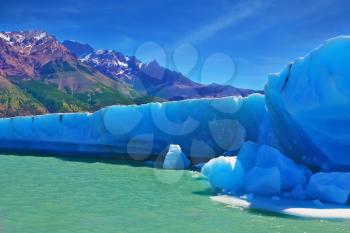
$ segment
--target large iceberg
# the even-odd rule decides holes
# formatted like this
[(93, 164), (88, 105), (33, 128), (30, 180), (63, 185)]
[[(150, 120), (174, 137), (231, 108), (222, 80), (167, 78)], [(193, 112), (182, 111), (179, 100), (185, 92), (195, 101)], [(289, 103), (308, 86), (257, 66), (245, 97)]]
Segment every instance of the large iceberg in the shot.
[(92, 114), (88, 113), (53, 114), (37, 116), (6, 118), (0, 120), (0, 150), (4, 151), (52, 153), (62, 155), (124, 158), (125, 157), (137, 160), (158, 159), (158, 156), (164, 156), (170, 143), (179, 145), (184, 153), (190, 157), (193, 162), (201, 162), (222, 154), (228, 150), (238, 150), (246, 140), (256, 141), (260, 137), (257, 130), (267, 113), (264, 104), (264, 95), (255, 94), (246, 98), (234, 97), (189, 100), (160, 103), (153, 103), (137, 106), (111, 106), (98, 111)]
[(287, 154), (296, 161), (314, 167), (314, 169), (326, 171), (350, 171), (350, 69), (350, 37), (345, 36), (329, 40), (324, 44), (307, 55), (288, 65), (281, 73), (270, 76), (265, 87), (265, 93), (266, 103), (274, 131), (279, 141), (280, 145)]
[[(281, 194), (299, 199), (307, 198), (329, 202), (344, 204), (349, 203), (350, 183), (350, 109), (350, 37), (340, 37), (330, 40), (304, 57), (290, 64), (280, 73), (270, 76), (265, 87), (265, 100), (268, 113), (257, 130), (259, 136), (257, 141), (244, 143), (239, 152), (237, 159), (245, 171), (244, 180), (244, 192), (251, 193), (269, 195)], [(229, 177), (236, 182), (243, 176), (235, 176), (231, 173)], [(210, 178), (216, 174), (202, 174), (208, 177), (210, 183), (215, 186), (217, 182), (213, 183)], [(214, 160), (208, 163), (208, 166), (219, 163)], [(312, 175), (311, 171), (320, 172)], [(220, 167), (215, 169), (220, 172)]]

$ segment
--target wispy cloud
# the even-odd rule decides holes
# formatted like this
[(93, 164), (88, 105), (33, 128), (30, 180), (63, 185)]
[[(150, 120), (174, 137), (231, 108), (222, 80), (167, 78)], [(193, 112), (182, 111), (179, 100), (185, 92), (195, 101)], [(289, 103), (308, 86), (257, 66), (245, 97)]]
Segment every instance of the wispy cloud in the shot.
[(227, 12), (223, 12), (221, 16), (210, 22), (201, 26), (178, 41), (177, 45), (178, 44), (188, 43), (195, 44), (210, 38), (220, 31), (229, 27), (233, 26), (254, 15), (258, 9), (262, 6), (261, 0), (254, 0), (252, 1), (242, 1), (235, 5), (230, 7), (230, 8)]

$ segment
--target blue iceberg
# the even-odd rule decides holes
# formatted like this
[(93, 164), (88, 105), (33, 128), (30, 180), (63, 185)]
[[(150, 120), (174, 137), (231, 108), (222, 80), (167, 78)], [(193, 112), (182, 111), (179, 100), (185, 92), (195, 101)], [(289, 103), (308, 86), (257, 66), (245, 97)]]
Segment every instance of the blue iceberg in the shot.
[(350, 171), (350, 93), (349, 89), (350, 85), (350, 37), (345, 36), (329, 40), (324, 44), (307, 55), (288, 65), (281, 73), (270, 76), (265, 87), (265, 98), (273, 129), (283, 151), (297, 162), (302, 163), (323, 171)]
[(259, 147), (259, 145), (250, 141), (249, 141), (245, 143), (244, 143), (238, 153), (237, 158), (241, 164), (245, 172), (247, 172), (252, 169), (255, 165), (256, 158)]
[[(220, 157), (210, 160), (202, 169), (203, 176), (207, 177), (211, 185), (215, 188), (219, 188), (231, 191), (240, 192), (260, 194), (266, 195), (281, 194), (283, 190), (285, 192), (290, 191), (299, 185), (306, 185), (308, 170), (304, 166), (296, 164), (289, 158), (276, 149), (266, 145), (262, 145), (260, 146), (251, 142), (246, 142), (238, 153), (238, 157)], [(233, 184), (230, 186), (226, 185), (228, 184)], [(224, 186), (226, 188), (220, 188)]]
[(323, 201), (341, 204), (347, 204), (350, 200), (350, 173), (340, 172), (334, 172), (326, 173), (320, 172), (313, 175), (310, 179), (305, 191), (305, 194), (310, 198), (318, 199)]
[(244, 180), (244, 187), (246, 192), (249, 193), (259, 194), (266, 195), (272, 195), (276, 194), (277, 195), (281, 193), (281, 175), (279, 169), (276, 167), (262, 168), (258, 167), (254, 167), (254, 168), (247, 172), (247, 173)]
[[(349, 202), (350, 142), (350, 80), (350, 37), (339, 37), (330, 40), (304, 57), (290, 64), (280, 73), (270, 76), (265, 87), (265, 101), (267, 113), (257, 129), (258, 137), (256, 141), (246, 143), (242, 146), (237, 159), (245, 170), (244, 183), (245, 192), (268, 195), (281, 194), (299, 199), (315, 199), (335, 203), (345, 204)], [(239, 178), (231, 175), (231, 179), (235, 180)], [(311, 171), (320, 172), (313, 175)]]
[(187, 157), (182, 151), (180, 146), (178, 145), (173, 145), (173, 144), (169, 146), (169, 149), (164, 159), (163, 166), (164, 169), (181, 170), (187, 169), (189, 168), (191, 163), (189, 159)]
[(259, 137), (257, 129), (261, 123), (266, 112), (263, 95), (255, 94), (247, 98), (233, 97), (178, 101), (162, 103), (154, 103), (136, 106), (111, 106), (98, 111), (92, 114), (86, 113), (52, 114), (37, 116), (6, 118), (0, 120), (0, 149), (21, 152), (31, 152), (50, 153), (62, 155), (89, 156), (108, 158), (122, 158), (126, 156), (136, 160), (156, 159), (159, 155), (164, 157), (170, 144), (179, 145), (184, 153), (190, 157), (193, 162), (202, 162), (222, 154), (229, 149), (238, 150), (246, 140), (256, 141)]
[(234, 192), (242, 190), (243, 184), (244, 174), (244, 170), (242, 166), (236, 157), (221, 156), (211, 160), (203, 166), (201, 172), (203, 176), (207, 177), (211, 185), (214, 189), (218, 189), (227, 192)]
[(297, 165), (290, 159), (276, 149), (266, 145), (262, 145), (259, 149), (256, 155), (256, 159), (255, 166), (261, 168), (267, 168), (276, 167), (279, 171), (281, 178), (281, 187), (284, 189), (289, 189), (293, 188), (298, 185), (304, 185), (306, 182), (306, 168), (301, 165)]

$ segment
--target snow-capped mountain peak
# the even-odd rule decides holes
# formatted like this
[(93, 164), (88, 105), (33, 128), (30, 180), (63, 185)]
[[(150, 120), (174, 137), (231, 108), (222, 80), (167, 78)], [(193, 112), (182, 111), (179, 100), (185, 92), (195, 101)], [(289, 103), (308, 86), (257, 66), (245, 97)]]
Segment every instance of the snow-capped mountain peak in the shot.
[(47, 32), (41, 31), (18, 31), (13, 32), (0, 32), (0, 39), (1, 39), (11, 45), (15, 45), (20, 46), (20, 45), (25, 46), (32, 45), (32, 46), (40, 40), (41, 40), (48, 36)]
[(9, 42), (10, 40), (10, 36), (6, 33), (0, 32), (0, 39), (5, 40), (3, 41)]
[(131, 57), (126, 56), (119, 52), (112, 50), (97, 50), (93, 53), (90, 53), (86, 55), (79, 59), (82, 62), (95, 68), (104, 74), (113, 79), (126, 78), (131, 78), (131, 75), (136, 72), (135, 67), (140, 67), (139, 63), (142, 63)]
[(39, 76), (38, 69), (49, 62), (59, 59), (71, 60), (75, 59), (67, 48), (66, 48), (58, 41), (54, 37), (43, 31), (38, 30), (36, 31), (24, 31), (0, 32), (0, 59), (4, 63), (0, 63), (0, 73), (4, 76), (10, 75), (34, 77)]
[[(78, 60), (88, 66), (92, 67), (111, 79), (121, 81), (129, 85), (136, 90), (145, 94), (159, 97), (170, 100), (175, 100), (192, 98), (211, 97), (219, 97), (232, 95), (235, 96), (245, 96), (255, 91), (250, 90), (240, 89), (225, 85), (206, 85), (194, 82), (180, 73), (171, 70), (161, 66), (156, 60), (154, 60), (148, 63), (143, 63), (133, 56), (127, 56), (119, 52), (112, 50), (95, 50), (87, 44), (82, 44), (78, 42), (73, 42), (65, 41), (64, 44), (74, 54), (80, 59)], [(86, 52), (90, 50), (93, 52)]]

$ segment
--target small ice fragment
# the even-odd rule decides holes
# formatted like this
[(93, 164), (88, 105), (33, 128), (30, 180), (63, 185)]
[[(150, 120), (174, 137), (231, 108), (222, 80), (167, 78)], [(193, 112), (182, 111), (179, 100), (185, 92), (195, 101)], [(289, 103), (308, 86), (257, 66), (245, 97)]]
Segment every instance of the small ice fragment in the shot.
[(164, 169), (168, 169), (179, 170), (188, 169), (190, 165), (190, 161), (182, 151), (180, 146), (171, 144), (169, 147), (168, 153), (166, 155), (164, 160), (163, 167)]

